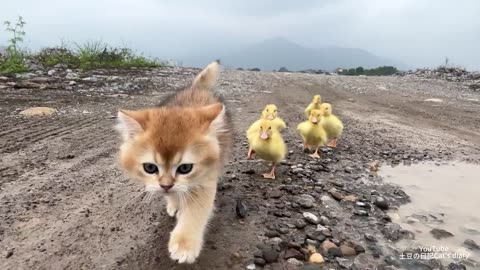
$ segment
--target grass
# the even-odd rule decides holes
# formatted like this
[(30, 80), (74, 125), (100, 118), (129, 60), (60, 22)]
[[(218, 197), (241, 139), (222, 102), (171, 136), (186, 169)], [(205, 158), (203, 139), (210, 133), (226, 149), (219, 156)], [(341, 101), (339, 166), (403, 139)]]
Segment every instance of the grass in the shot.
[(52, 67), (58, 64), (64, 64), (71, 68), (78, 68), (86, 70), (101, 68), (117, 68), (140, 67), (155, 67), (164, 66), (165, 63), (155, 58), (148, 58), (141, 55), (128, 48), (117, 48), (100, 41), (86, 42), (82, 44), (75, 43), (70, 47), (64, 44), (60, 46), (51, 48), (46, 48), (36, 53), (28, 53), (24, 50), (21, 50), (19, 46), (23, 41), (25, 34), (22, 27), (26, 24), (22, 17), (18, 17), (16, 24), (5, 21), (5, 30), (11, 33), (11, 37), (8, 41), (8, 46), (5, 53), (0, 55), (0, 74), (12, 74), (30, 71), (26, 63), (27, 59), (40, 64), (46, 67)]

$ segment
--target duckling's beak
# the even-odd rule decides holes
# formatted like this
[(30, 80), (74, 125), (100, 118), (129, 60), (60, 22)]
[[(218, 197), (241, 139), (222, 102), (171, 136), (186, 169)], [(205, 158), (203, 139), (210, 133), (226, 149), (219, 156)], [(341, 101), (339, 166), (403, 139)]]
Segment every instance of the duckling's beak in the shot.
[(318, 122), (318, 118), (317, 117), (313, 117), (312, 119), (312, 123), (317, 123)]
[(264, 140), (268, 139), (269, 136), (268, 135), (266, 131), (263, 131), (260, 136), (260, 138)]
[(273, 114), (269, 114), (267, 118), (269, 119), (267, 120), (273, 120), (274, 118)]

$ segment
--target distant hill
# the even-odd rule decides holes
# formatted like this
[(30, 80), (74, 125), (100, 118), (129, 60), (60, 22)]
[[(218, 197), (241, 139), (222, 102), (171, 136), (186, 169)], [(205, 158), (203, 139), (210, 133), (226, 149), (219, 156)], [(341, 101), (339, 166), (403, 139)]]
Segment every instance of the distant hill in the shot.
[(226, 55), (221, 58), (222, 62), (226, 67), (235, 68), (241, 67), (244, 68), (252, 68), (257, 67), (263, 70), (277, 70), (281, 67), (285, 67), (289, 70), (295, 71), (309, 69), (314, 69), (333, 70), (338, 67), (349, 68), (361, 66), (365, 68), (372, 68), (385, 65), (391, 65), (403, 68), (402, 64), (394, 62), (390, 60), (381, 58), (361, 49), (351, 48), (329, 47), (317, 49), (307, 48), (283, 38), (275, 38), (252, 45), (247, 48)]

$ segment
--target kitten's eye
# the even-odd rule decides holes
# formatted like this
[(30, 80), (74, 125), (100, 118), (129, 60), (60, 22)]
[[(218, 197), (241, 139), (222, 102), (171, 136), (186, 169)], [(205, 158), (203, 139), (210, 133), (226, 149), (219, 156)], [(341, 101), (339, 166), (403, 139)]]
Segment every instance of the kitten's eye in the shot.
[(191, 172), (193, 168), (193, 164), (181, 164), (177, 169), (177, 173), (182, 174), (187, 174)]
[(143, 163), (143, 168), (145, 172), (149, 174), (153, 174), (158, 173), (158, 168), (155, 164), (149, 163)]

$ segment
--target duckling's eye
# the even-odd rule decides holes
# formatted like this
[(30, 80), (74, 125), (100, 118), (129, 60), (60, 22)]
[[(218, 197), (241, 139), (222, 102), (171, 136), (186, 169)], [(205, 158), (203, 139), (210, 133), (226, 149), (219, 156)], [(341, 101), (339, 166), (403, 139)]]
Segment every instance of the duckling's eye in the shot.
[(266, 109), (266, 112), (269, 112), (269, 109)]
[(155, 164), (149, 163), (143, 163), (143, 168), (145, 172), (149, 174), (153, 174), (158, 173), (158, 168)]
[(273, 127), (269, 127), (269, 130), (273, 129), (271, 128)]
[(274, 112), (277, 112), (277, 110), (274, 110)]
[(182, 174), (187, 174), (191, 172), (193, 168), (193, 164), (181, 164), (177, 169), (177, 173)]

